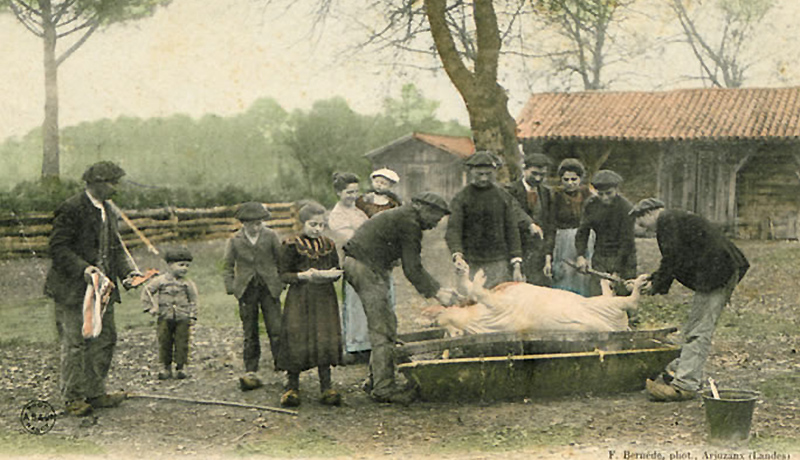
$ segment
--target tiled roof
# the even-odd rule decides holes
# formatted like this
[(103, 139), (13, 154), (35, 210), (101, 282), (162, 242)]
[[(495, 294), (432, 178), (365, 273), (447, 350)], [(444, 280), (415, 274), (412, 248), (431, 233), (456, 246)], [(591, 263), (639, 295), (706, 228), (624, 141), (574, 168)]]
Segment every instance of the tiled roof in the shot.
[(475, 147), (471, 138), (467, 137), (462, 137), (439, 135), (420, 133), (413, 133), (413, 137), (431, 145), (463, 158), (465, 158), (471, 155), (475, 152)]
[(533, 94), (517, 119), (519, 138), (560, 139), (566, 138), (581, 139), (675, 140), (724, 139), (800, 139), (800, 87), (786, 88), (694, 89), (677, 90), (664, 92), (594, 92)]
[(471, 137), (439, 135), (414, 132), (365, 154), (365, 156), (370, 157), (377, 155), (406, 142), (412, 139), (416, 139), (445, 151), (461, 158), (467, 158), (475, 152), (475, 148)]

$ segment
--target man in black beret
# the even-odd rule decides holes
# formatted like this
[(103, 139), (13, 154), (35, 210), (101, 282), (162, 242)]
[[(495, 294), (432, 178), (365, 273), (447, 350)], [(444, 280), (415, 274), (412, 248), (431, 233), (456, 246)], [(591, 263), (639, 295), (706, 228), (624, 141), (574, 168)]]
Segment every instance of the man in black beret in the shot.
[(667, 294), (674, 279), (695, 292), (687, 321), (682, 332), (685, 340), (680, 357), (668, 364), (664, 377), (655, 381), (647, 380), (646, 387), (651, 399), (657, 401), (681, 401), (694, 398), (702, 383), (703, 368), (711, 347), (712, 337), (723, 307), (728, 303), (733, 291), (748, 270), (749, 264), (743, 253), (713, 225), (703, 217), (684, 211), (665, 209), (662, 201), (648, 197), (640, 202), (629, 212), (638, 224), (648, 230), (655, 231), (662, 258), (658, 269), (650, 275), (650, 281), (642, 287), (642, 292), (650, 294)]
[(433, 229), (442, 218), (450, 212), (445, 200), (438, 195), (430, 192), (424, 192), (413, 197), (410, 203), (377, 214), (360, 226), (344, 246), (345, 259), (343, 265), (347, 279), (356, 291), (364, 306), (372, 349), (370, 362), (373, 381), (371, 396), (375, 401), (408, 404), (416, 397), (416, 390), (400, 388), (395, 381), (394, 368), (394, 347), (397, 340), (397, 318), (389, 300), (390, 274), (397, 261), (401, 262), (404, 274), (420, 294), (427, 298), (435, 297), (442, 305), (450, 305), (454, 300), (454, 291), (442, 287), (422, 265), (421, 255), (423, 231)]
[(500, 165), (496, 157), (489, 151), (478, 151), (465, 161), (470, 178), (470, 183), (457, 193), (451, 202), (452, 215), (449, 217), (445, 238), (447, 245), (451, 252), (454, 265), (459, 268), (469, 265), (471, 277), (479, 270), (483, 270), (487, 278), (485, 286), (487, 289), (508, 281), (523, 281), (524, 278), (521, 271), (522, 253), (519, 229), (520, 212), (517, 203), (511, 195), (495, 183), (497, 169)]
[[(599, 170), (594, 175), (591, 182), (598, 194), (590, 198), (585, 204), (575, 239), (576, 248), (579, 255), (576, 260), (579, 269), (591, 268), (618, 276), (624, 279), (630, 279), (636, 277), (636, 253), (634, 229), (634, 220), (628, 215), (633, 205), (619, 193), (619, 187), (623, 180), (619, 174), (610, 170)], [(594, 253), (590, 261), (585, 257), (591, 230), (596, 234)], [(601, 295), (600, 279), (594, 279), (590, 288), (590, 295)], [(627, 291), (624, 286), (616, 286), (617, 295), (626, 295)]]
[[(122, 245), (117, 226), (117, 217), (108, 201), (115, 193), (119, 181), (126, 173), (116, 164), (105, 161), (91, 165), (84, 173), (85, 190), (68, 199), (55, 210), (49, 247), (52, 265), (46, 277), (45, 294), (54, 299), (56, 324), (61, 347), (61, 391), (69, 414), (80, 416), (88, 415), (94, 408), (117, 407), (126, 397), (125, 393), (106, 394), (105, 381), (110, 367), (117, 336), (114, 319), (114, 304), (120, 302), (117, 281), (124, 278), (123, 285), (130, 285), (132, 278), (138, 274)], [(102, 318), (102, 328), (99, 336), (86, 340), (82, 334), (83, 322), (83, 303), (87, 286), (95, 275), (102, 275), (108, 278), (114, 286), (109, 303)]]
[(538, 152), (530, 152), (525, 155), (524, 162), (523, 177), (507, 186), (507, 190), (519, 203), (522, 213), (519, 222), (519, 227), (522, 250), (522, 271), (527, 283), (542, 286), (547, 286), (551, 285), (551, 280), (545, 273), (545, 266), (551, 265), (552, 257), (551, 250), (555, 233), (555, 227), (552, 220), (551, 203), (552, 199), (551, 189), (544, 184), (552, 162), (548, 156)]

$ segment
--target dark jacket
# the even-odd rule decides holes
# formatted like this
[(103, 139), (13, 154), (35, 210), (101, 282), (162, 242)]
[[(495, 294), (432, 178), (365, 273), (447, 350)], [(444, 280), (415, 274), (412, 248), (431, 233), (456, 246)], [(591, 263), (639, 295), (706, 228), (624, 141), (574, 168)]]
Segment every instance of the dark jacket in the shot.
[(264, 282), (273, 298), (279, 298), (283, 287), (278, 271), (278, 267), (281, 251), (281, 243), (276, 233), (265, 226), (261, 226), (255, 246), (246, 238), (243, 227), (229, 239), (226, 244), (224, 258), (223, 277), (227, 293), (232, 294), (238, 299), (242, 296), (251, 280), (257, 276)]
[(471, 184), (463, 188), (453, 199), (450, 206), (452, 213), (449, 217), (445, 239), (451, 253), (461, 253), (468, 263), (481, 263), (501, 261), (509, 261), (513, 258), (522, 256), (519, 228), (519, 208), (511, 195), (495, 184), (483, 190)]
[[(117, 216), (105, 202), (104, 207), (107, 218), (103, 224), (100, 210), (95, 207), (85, 191), (71, 197), (61, 204), (55, 211), (49, 243), (49, 252), (52, 259), (52, 264), (45, 281), (45, 294), (61, 304), (74, 305), (82, 303), (87, 284), (84, 279), (84, 270), (90, 266), (98, 266), (115, 285), (111, 301), (120, 302), (118, 282), (134, 270), (123, 249), (118, 231)], [(101, 248), (102, 225), (105, 224), (108, 237), (104, 248)], [(107, 255), (105, 264), (100, 260), (103, 253)]]
[(421, 256), (421, 245), (423, 233), (418, 213), (412, 205), (408, 204), (379, 213), (364, 223), (344, 246), (344, 254), (360, 261), (377, 272), (390, 272), (396, 260), (401, 260), (404, 274), (420, 294), (429, 298), (434, 296), (441, 286), (422, 265)]
[(727, 283), (736, 270), (740, 281), (750, 266), (743, 253), (715, 227), (703, 217), (683, 211), (673, 210), (664, 210), (659, 217), (656, 226), (656, 235), (662, 257), (659, 268), (652, 276), (653, 294), (664, 294), (668, 292), (674, 278), (688, 288), (700, 292), (709, 292), (722, 287)]
[(634, 229), (634, 219), (629, 216), (629, 212), (632, 207), (631, 203), (619, 194), (608, 206), (602, 204), (599, 197), (593, 196), (585, 203), (579, 227), (575, 237), (575, 244), (578, 254), (585, 254), (587, 249), (590, 231), (594, 230), (596, 237), (594, 249), (594, 258), (603, 260), (602, 269), (618, 273), (624, 278), (630, 278), (636, 275), (636, 251)]
[[(542, 184), (537, 187), (538, 191), (538, 198), (541, 205), (541, 212), (539, 216), (535, 216), (528, 200), (528, 193), (522, 181), (525, 179), (520, 179), (508, 185), (506, 189), (511, 196), (514, 197), (519, 204), (521, 209), (530, 219), (519, 219), (519, 225), (523, 252), (529, 248), (536, 248), (541, 247), (545, 254), (552, 254), (552, 249), (554, 245), (555, 229), (552, 212), (552, 192), (550, 188)], [(533, 237), (530, 233), (530, 223), (535, 223), (541, 227), (544, 238), (540, 240), (538, 237)]]

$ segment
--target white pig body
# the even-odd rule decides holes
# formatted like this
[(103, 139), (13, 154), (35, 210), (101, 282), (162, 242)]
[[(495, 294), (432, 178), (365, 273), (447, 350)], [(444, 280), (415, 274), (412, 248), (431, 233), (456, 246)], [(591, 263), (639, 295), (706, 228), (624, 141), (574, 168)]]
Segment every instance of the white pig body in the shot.
[(633, 294), (628, 297), (601, 296), (588, 298), (571, 292), (523, 283), (504, 283), (489, 291), (482, 288), (483, 274), (478, 273), (473, 284), (462, 283), (468, 288), (468, 296), (477, 302), (468, 306), (437, 309), (434, 314), (438, 324), (446, 329), (451, 336), (492, 332), (567, 331), (617, 331), (629, 329), (627, 311), (636, 308), (640, 286), (645, 278), (635, 280)]

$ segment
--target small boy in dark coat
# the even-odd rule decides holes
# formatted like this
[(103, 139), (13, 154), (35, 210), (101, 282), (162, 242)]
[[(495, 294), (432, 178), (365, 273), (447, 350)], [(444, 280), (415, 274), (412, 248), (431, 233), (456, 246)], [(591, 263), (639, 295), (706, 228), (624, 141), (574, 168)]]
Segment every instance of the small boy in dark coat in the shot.
[(191, 280), (185, 279), (193, 258), (188, 248), (166, 250), (164, 258), (169, 267), (168, 272), (160, 275), (151, 280), (141, 294), (141, 299), (146, 310), (158, 316), (157, 333), (159, 348), (159, 361), (163, 366), (163, 370), (158, 373), (158, 379), (163, 380), (172, 378), (172, 362), (176, 364), (176, 377), (181, 380), (188, 377), (184, 369), (188, 360), (190, 336), (190, 326), (197, 320), (197, 287)]
[(239, 379), (241, 391), (246, 391), (261, 387), (262, 383), (256, 375), (258, 370), (261, 351), (258, 326), (259, 310), (263, 315), (270, 344), (273, 362), (278, 355), (281, 318), (281, 310), (279, 298), (283, 287), (278, 272), (278, 264), (280, 259), (281, 243), (276, 233), (263, 223), (271, 215), (262, 203), (248, 202), (241, 205), (236, 214), (236, 218), (242, 222), (243, 228), (234, 234), (228, 242), (225, 249), (223, 277), (227, 293), (236, 297), (239, 302), (239, 313), (243, 325), (244, 339), (244, 362), (246, 374)]

